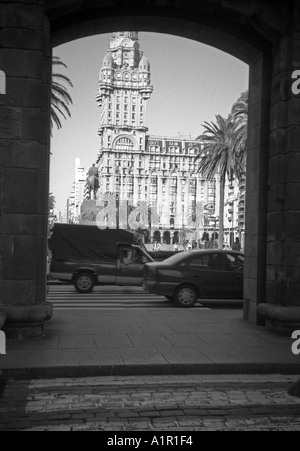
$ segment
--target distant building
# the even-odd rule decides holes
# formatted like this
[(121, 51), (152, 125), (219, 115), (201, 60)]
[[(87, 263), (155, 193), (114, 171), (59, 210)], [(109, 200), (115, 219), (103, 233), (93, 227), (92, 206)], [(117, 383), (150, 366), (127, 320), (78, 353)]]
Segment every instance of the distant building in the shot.
[(194, 160), (195, 154), (195, 141), (188, 137), (160, 137), (148, 135), (148, 130), (145, 125), (147, 102), (154, 90), (151, 84), (150, 63), (141, 51), (137, 32), (121, 32), (113, 34), (108, 51), (104, 58), (102, 67), (100, 71), (99, 90), (97, 101), (100, 108), (100, 120), (99, 135), (101, 140), (98, 161), (100, 177), (100, 194), (113, 193), (121, 200), (127, 200), (135, 205), (143, 201), (155, 208), (161, 220), (156, 228), (152, 228), (148, 240), (163, 241), (168, 244), (179, 241), (179, 231), (187, 225), (188, 219), (196, 199), (215, 208), (217, 197), (215, 183), (208, 184), (198, 175)]
[(226, 242), (231, 248), (236, 236), (238, 238), (239, 236), (242, 248), (244, 248), (245, 232), (245, 197), (246, 181), (244, 176), (239, 183), (236, 179), (232, 182), (227, 181), (225, 192), (225, 201), (224, 228), (225, 232), (224, 237), (225, 244)]
[(87, 189), (86, 185), (87, 173), (85, 169), (81, 165), (80, 159), (76, 157), (75, 162), (75, 170), (73, 188), (71, 195), (67, 200), (66, 215), (66, 223), (79, 223), (80, 214), (81, 206), (83, 202), (87, 195)]
[[(190, 240), (199, 241), (205, 231), (216, 232), (217, 224), (216, 216), (219, 210), (219, 180), (217, 176), (213, 182), (209, 182), (199, 175), (195, 157), (200, 151), (199, 144), (190, 137), (179, 136), (173, 137), (161, 137), (149, 135), (146, 125), (146, 115), (147, 103), (153, 91), (151, 83), (150, 63), (140, 50), (138, 32), (113, 32), (108, 51), (104, 58), (99, 77), (99, 91), (96, 98), (100, 111), (100, 124), (99, 128), (100, 148), (97, 161), (100, 177), (100, 187), (99, 194), (112, 193), (121, 201), (126, 201), (136, 206), (142, 201), (155, 209), (160, 218), (159, 223), (149, 229), (147, 241), (155, 241), (173, 244)], [(191, 219), (201, 214), (202, 220), (196, 225), (191, 223)], [(233, 231), (228, 217), (227, 229)], [(234, 228), (239, 226), (234, 218)]]
[(66, 219), (68, 224), (74, 224), (76, 223), (75, 218), (75, 198), (74, 191), (68, 199), (67, 198), (66, 213)]
[(76, 222), (78, 222), (80, 215), (80, 209), (83, 202), (87, 195), (87, 189), (86, 185), (87, 175), (87, 171), (81, 165), (80, 159), (76, 157), (75, 164), (75, 171), (74, 194), (74, 206), (75, 208), (74, 215)]

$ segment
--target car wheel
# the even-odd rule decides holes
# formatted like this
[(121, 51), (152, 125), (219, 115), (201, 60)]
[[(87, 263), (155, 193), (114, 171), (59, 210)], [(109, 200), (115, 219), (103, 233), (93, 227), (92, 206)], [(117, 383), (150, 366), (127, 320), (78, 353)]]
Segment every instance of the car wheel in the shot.
[(89, 273), (80, 273), (80, 274), (76, 276), (74, 281), (74, 285), (76, 289), (79, 293), (91, 293), (95, 285), (95, 281), (93, 275)]
[(198, 295), (197, 291), (193, 286), (189, 285), (181, 285), (177, 290), (175, 294), (175, 298), (174, 298), (176, 305), (182, 308), (189, 308), (193, 306), (194, 306), (198, 299)]

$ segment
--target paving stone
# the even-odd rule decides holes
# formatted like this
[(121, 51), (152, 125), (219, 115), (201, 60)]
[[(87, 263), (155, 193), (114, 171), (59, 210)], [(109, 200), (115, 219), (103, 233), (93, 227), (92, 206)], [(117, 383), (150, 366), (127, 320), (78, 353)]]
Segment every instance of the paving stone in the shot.
[[(103, 378), (104, 386), (101, 378), (61, 379), (42, 381), (9, 381), (3, 400), (0, 404), (4, 418), (0, 425), (0, 431), (31, 430), (80, 430), (130, 431), (135, 430), (185, 431), (250, 430), (300, 430), (300, 400), (289, 396), (286, 389), (287, 384), (296, 378), (288, 376), (253, 377), (239, 375), (233, 390), (225, 378), (219, 377), (217, 385), (212, 384), (213, 376), (203, 377), (201, 382), (193, 376), (176, 377), (172, 382), (172, 376), (156, 379), (157, 385), (152, 378)], [(152, 403), (144, 409), (136, 405), (136, 396), (143, 398)], [(202, 408), (199, 404), (200, 397), (206, 403), (207, 408)], [(188, 391), (182, 391), (182, 382), (189, 385)], [(274, 380), (271, 390), (267, 380)], [(234, 376), (227, 377), (233, 384)], [(174, 401), (180, 392), (180, 401)], [(109, 391), (105, 392), (105, 384)], [(126, 383), (128, 388), (124, 390)]]

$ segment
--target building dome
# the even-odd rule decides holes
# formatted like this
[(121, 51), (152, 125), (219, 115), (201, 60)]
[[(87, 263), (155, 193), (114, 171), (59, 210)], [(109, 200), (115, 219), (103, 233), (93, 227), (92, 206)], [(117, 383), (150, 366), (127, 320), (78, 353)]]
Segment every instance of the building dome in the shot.
[(150, 63), (148, 59), (144, 56), (143, 56), (140, 62), (140, 66), (139, 64), (140, 70), (145, 70), (149, 71), (150, 69)]
[(111, 53), (109, 51), (105, 56), (103, 60), (103, 66), (106, 67), (113, 67), (113, 58)]

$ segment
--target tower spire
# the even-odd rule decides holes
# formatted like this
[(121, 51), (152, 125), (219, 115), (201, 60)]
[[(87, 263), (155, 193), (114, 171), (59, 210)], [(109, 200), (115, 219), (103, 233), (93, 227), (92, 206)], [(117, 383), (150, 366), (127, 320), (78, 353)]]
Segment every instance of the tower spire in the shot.
[(102, 138), (101, 147), (109, 147), (109, 136), (111, 144), (113, 139), (113, 135), (124, 133), (137, 136), (137, 133), (141, 133), (139, 143), (145, 141), (145, 133), (149, 130), (145, 127), (146, 107), (146, 102), (150, 97), (154, 87), (151, 86), (150, 63), (140, 50), (140, 46), (138, 32), (113, 32), (107, 53), (104, 58), (99, 78), (99, 93), (96, 99), (98, 104), (101, 109), (101, 120), (99, 134)]

